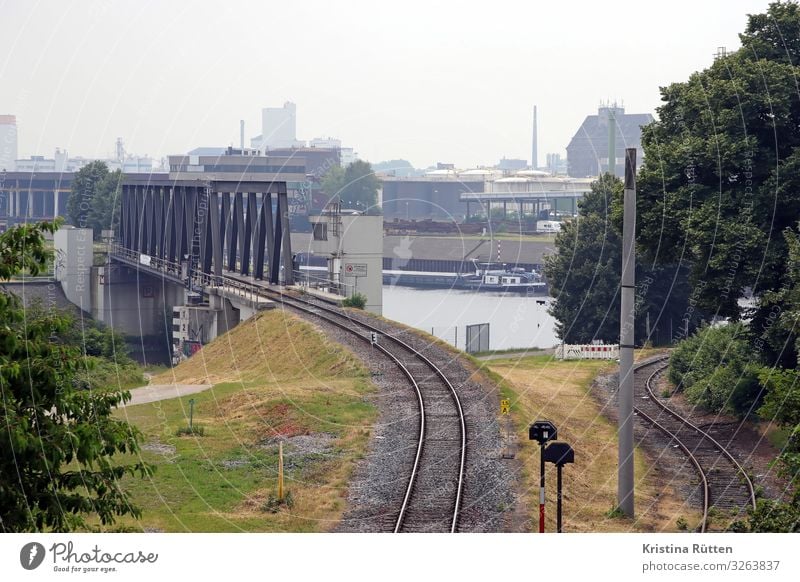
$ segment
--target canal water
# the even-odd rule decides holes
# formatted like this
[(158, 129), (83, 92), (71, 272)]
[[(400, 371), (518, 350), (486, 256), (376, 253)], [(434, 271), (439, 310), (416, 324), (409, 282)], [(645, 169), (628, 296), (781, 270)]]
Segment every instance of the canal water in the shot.
[(487, 292), (447, 289), (418, 289), (384, 285), (383, 290), (383, 316), (428, 332), (461, 349), (465, 347), (465, 325), (484, 323), (490, 323), (490, 349), (497, 350), (516, 348), (550, 348), (558, 343), (554, 330), (555, 320), (546, 312), (552, 299), (548, 296), (527, 296), (517, 293)]

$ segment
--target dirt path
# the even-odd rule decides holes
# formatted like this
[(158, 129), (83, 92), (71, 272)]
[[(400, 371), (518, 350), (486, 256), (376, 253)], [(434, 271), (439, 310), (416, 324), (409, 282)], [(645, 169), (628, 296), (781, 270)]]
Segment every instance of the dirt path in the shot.
[(119, 407), (131, 406), (175, 398), (198, 393), (206, 390), (210, 388), (212, 384), (156, 384), (130, 390), (132, 399), (127, 403)]

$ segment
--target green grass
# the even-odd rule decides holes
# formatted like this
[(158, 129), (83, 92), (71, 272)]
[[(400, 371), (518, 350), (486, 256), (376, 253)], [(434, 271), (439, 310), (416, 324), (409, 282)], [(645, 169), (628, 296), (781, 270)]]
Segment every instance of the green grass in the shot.
[(92, 369), (84, 369), (81, 374), (95, 389), (127, 390), (145, 385), (146, 381), (141, 367), (134, 361), (128, 360), (118, 363), (108, 359), (99, 357), (87, 356), (87, 360), (93, 363)]
[[(150, 480), (125, 479), (124, 485), (143, 512), (143, 518), (137, 525), (144, 529), (215, 532), (238, 531), (318, 531), (328, 529), (344, 506), (346, 479), (339, 481), (341, 466), (349, 466), (364, 450), (375, 409), (360, 398), (319, 391), (302, 398), (281, 396), (279, 392), (265, 396), (259, 387), (228, 383), (191, 397), (195, 399), (193, 423), (205, 428), (203, 437), (175, 436), (178, 429), (188, 426), (189, 397), (130, 407), (122, 413), (145, 433), (144, 443), (157, 443), (175, 449), (164, 454), (150, 451), (141, 452), (143, 459), (156, 465), (156, 472)], [(257, 510), (277, 488), (277, 445), (267, 446), (264, 442), (284, 431), (288, 435), (323, 432), (335, 435), (332, 460), (320, 455), (308, 455), (298, 467), (287, 466), (285, 474), (286, 488), (296, 500), (293, 508), (267, 515)], [(364, 394), (371, 389), (362, 378), (357, 387)], [(131, 519), (122, 523), (131, 526)]]
[[(174, 370), (176, 377), (223, 376), (229, 380), (215, 383), (210, 390), (185, 397), (125, 408), (116, 413), (141, 429), (148, 449), (140, 452), (143, 459), (157, 466), (153, 477), (144, 480), (125, 477), (123, 485), (144, 514), (139, 521), (126, 517), (113, 526), (172, 532), (232, 532), (327, 531), (335, 524), (346, 507), (347, 486), (356, 460), (364, 456), (376, 410), (367, 397), (374, 390), (366, 370), (339, 346), (334, 358), (322, 335), (307, 324), (285, 315), (273, 314), (255, 323), (261, 338), (278, 339), (284, 333), (309, 356), (304, 368), (292, 368), (296, 355), (293, 350), (273, 350), (259, 358), (243, 359), (238, 370), (223, 369), (223, 350), (252, 340), (256, 327), (246, 323), (209, 345), (205, 360), (198, 354)], [(293, 455), (291, 445), (285, 445), (285, 490), (291, 494), (292, 504), (275, 504), (268, 501), (277, 494), (278, 438), (288, 441), (299, 434), (316, 438), (326, 432), (330, 447), (322, 454)], [(179, 429), (188, 427), (189, 399), (194, 399), (193, 424), (204, 428), (204, 436), (176, 435)]]
[(490, 350), (473, 353), (472, 356), (480, 358), (485, 356), (504, 355), (512, 356), (513, 355), (524, 356), (538, 352), (543, 352), (548, 348), (536, 348), (512, 348), (500, 350)]
[(774, 427), (773, 429), (767, 431), (767, 437), (770, 443), (781, 452), (786, 447), (791, 431), (790, 429), (781, 427)]
[[(616, 505), (617, 434), (616, 425), (606, 418), (590, 390), (593, 379), (600, 373), (613, 373), (615, 363), (601, 360), (557, 360), (551, 355), (544, 354), (524, 357), (515, 357), (477, 362), (500, 387), (501, 398), (511, 399), (511, 417), (520, 447), (518, 457), (522, 462), (521, 480), (531, 523), (537, 522), (538, 500), (539, 457), (536, 445), (528, 440), (527, 428), (530, 422), (538, 418), (550, 419), (557, 427), (559, 440), (571, 444), (576, 452), (576, 465), (564, 473), (565, 490), (571, 499), (566, 520), (570, 532), (633, 531), (667, 531), (675, 529), (675, 518), (686, 511), (682, 499), (660, 481), (651, 464), (640, 449), (635, 452), (636, 475), (640, 480), (636, 494), (638, 513), (636, 521), (613, 519), (608, 509)], [(548, 532), (553, 530), (552, 515), (548, 514)], [(552, 491), (547, 491), (548, 503), (552, 502)], [(548, 470), (552, 478), (552, 466)]]

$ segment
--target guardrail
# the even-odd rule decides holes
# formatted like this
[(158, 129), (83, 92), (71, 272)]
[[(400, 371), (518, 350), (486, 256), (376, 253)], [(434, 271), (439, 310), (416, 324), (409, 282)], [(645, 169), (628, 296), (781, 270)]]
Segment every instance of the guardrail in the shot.
[(110, 249), (113, 254), (120, 256), (138, 264), (144, 265), (169, 274), (181, 279), (184, 279), (186, 275), (183, 271), (183, 265), (165, 260), (161, 258), (137, 252), (117, 244), (113, 244)]
[(346, 297), (351, 296), (355, 291), (355, 285), (331, 280), (327, 278), (314, 275), (307, 271), (299, 271), (294, 271), (294, 276), (295, 284), (307, 289), (314, 289)]
[[(187, 266), (137, 252), (116, 244), (110, 248), (112, 253), (129, 261), (173, 276), (192, 289), (221, 288), (226, 292), (242, 298), (251, 300), (264, 295), (262, 286), (256, 283), (245, 281), (225, 275), (212, 275), (195, 269), (191, 269)], [(316, 276), (306, 271), (294, 271), (296, 281), (301, 287), (316, 289), (335, 294), (349, 296), (355, 291), (354, 286), (350, 284), (332, 281), (323, 277)]]

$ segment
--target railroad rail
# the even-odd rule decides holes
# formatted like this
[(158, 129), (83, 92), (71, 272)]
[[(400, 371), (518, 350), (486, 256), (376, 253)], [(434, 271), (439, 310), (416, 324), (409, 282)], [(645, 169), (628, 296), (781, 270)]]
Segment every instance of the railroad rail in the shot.
[[(115, 259), (170, 276), (192, 288), (216, 288), (251, 299), (257, 296), (279, 300), (281, 304), (325, 321), (354, 335), (364, 341), (370, 342), (372, 332), (378, 333), (389, 342), (374, 346), (397, 365), (413, 386), (419, 405), (419, 430), (415, 456), (403, 499), (399, 507), (393, 531), (458, 531), (464, 487), (467, 446), (467, 425), (464, 411), (458, 393), (442, 370), (422, 353), (397, 337), (367, 322), (348, 316), (341, 310), (322, 303), (297, 297), (228, 271), (220, 274), (214, 274), (187, 266), (181, 266), (140, 254), (119, 245), (110, 250)], [(412, 359), (422, 363), (429, 373), (411, 372)], [(454, 481), (447, 480), (450, 474)]]
[(750, 477), (741, 465), (726, 448), (706, 431), (660, 401), (653, 388), (654, 381), (668, 366), (665, 356), (638, 364), (635, 369), (634, 394), (637, 404), (634, 408), (634, 414), (663, 433), (682, 450), (694, 466), (701, 481), (703, 515), (698, 529), (701, 533), (707, 531), (710, 508), (715, 507), (728, 510), (734, 509), (740, 511), (747, 506), (755, 508), (755, 491)]
[[(442, 370), (423, 354), (402, 340), (368, 323), (349, 317), (346, 313), (316, 301), (298, 298), (277, 290), (258, 287), (262, 294), (279, 300), (283, 305), (321, 319), (370, 343), (372, 331), (378, 333), (387, 343), (378, 343), (373, 346), (394, 362), (414, 387), (419, 406), (419, 423), (418, 440), (412, 468), (394, 527), (393, 532), (442, 530), (457, 533), (462, 504), (467, 446), (467, 433), (465, 415), (458, 393)], [(454, 476), (456, 485), (451, 492), (441, 485), (447, 481), (448, 472)], [(420, 361), (429, 372), (412, 371), (411, 360)]]

